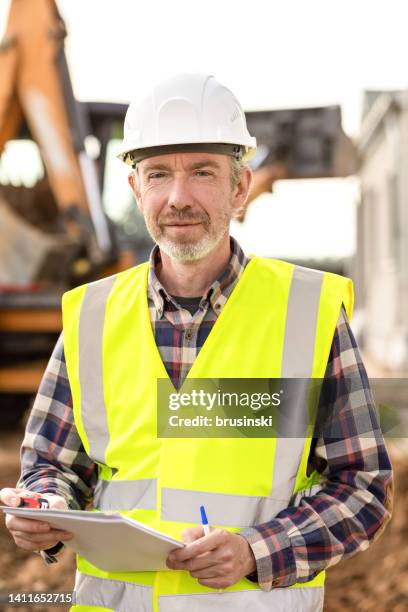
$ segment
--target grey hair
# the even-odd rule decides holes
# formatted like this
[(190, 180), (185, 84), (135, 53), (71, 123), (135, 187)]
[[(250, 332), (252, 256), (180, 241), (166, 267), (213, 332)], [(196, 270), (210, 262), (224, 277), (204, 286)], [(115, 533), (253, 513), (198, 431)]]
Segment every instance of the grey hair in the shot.
[(241, 160), (231, 157), (230, 167), (231, 173), (231, 186), (233, 190), (238, 184), (241, 178), (243, 172), (247, 165), (246, 161)]
[(140, 180), (138, 168), (137, 163), (132, 169), (130, 174), (133, 175), (134, 178), (137, 185), (140, 186)]

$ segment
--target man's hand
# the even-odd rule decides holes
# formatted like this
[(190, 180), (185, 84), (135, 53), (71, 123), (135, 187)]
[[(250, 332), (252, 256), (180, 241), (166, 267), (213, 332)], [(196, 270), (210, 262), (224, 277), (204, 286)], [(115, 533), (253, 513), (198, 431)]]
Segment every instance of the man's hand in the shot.
[[(25, 550), (30, 551), (46, 550), (55, 546), (58, 542), (68, 540), (74, 536), (71, 533), (60, 530), (54, 529), (46, 522), (39, 521), (6, 514), (6, 526), (10, 532), (17, 546)], [(32, 491), (19, 488), (4, 488), (0, 490), (0, 502), (8, 506), (19, 507), (19, 497), (24, 496), (35, 496)], [(49, 501), (50, 508), (55, 509), (67, 509), (67, 503), (63, 497), (49, 493), (40, 495)]]
[(203, 529), (200, 525), (186, 530), (183, 534), (183, 539), (187, 546), (182, 549), (176, 549), (169, 554), (166, 563), (170, 569), (188, 570), (192, 577), (197, 578), (201, 585), (214, 588), (226, 588), (236, 583), (243, 577), (255, 571), (256, 563), (251, 549), (244, 537), (227, 531), (223, 529), (215, 529), (207, 536), (203, 536)]

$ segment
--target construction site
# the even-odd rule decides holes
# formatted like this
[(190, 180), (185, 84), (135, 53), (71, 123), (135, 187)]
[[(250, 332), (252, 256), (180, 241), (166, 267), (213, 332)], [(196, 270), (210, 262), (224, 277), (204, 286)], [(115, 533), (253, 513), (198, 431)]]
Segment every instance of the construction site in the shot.
[[(64, 47), (69, 34), (56, 0), (8, 0), (3, 7), (0, 28), (0, 487), (14, 487), (20, 476), (20, 450), (27, 420), (48, 361), (62, 329), (61, 297), (67, 290), (116, 274), (147, 260), (154, 244), (147, 231), (141, 214), (131, 200), (120, 220), (108, 214), (105, 205), (111, 167), (112, 148), (122, 138), (123, 122), (128, 104), (102, 100), (78, 101)], [(408, 117), (406, 93), (367, 92), (361, 137), (352, 140), (343, 129), (341, 106), (336, 104), (246, 111), (247, 130), (257, 139), (257, 153), (251, 161), (253, 180), (248, 200), (236, 219), (242, 231), (259, 198), (272, 194), (278, 183), (356, 177), (371, 196), (379, 175), (378, 167), (371, 168), (371, 147), (378, 147), (384, 130), (393, 130), (393, 143), (408, 140), (407, 123), (399, 117)], [(370, 378), (378, 379), (378, 396), (384, 404), (406, 408), (406, 391), (381, 395), (382, 379), (408, 380), (408, 289), (405, 274), (408, 269), (407, 189), (390, 186), (403, 196), (392, 204), (395, 260), (383, 264), (391, 267), (389, 299), (391, 314), (376, 311), (372, 301), (388, 301), (375, 278), (369, 244), (381, 235), (371, 231), (369, 196), (361, 198), (357, 213), (357, 249), (352, 258), (287, 258), (291, 263), (351, 277), (355, 283), (356, 313), (354, 330)], [(386, 440), (394, 471), (394, 516), (381, 538), (366, 550), (327, 569), (324, 611), (406, 612), (408, 602), (408, 447), (396, 428)], [(23, 610), (69, 610), (69, 605), (8, 605), (7, 594), (28, 592), (61, 593), (74, 591), (75, 556), (72, 550), (65, 550), (56, 564), (47, 565), (40, 556), (17, 547), (0, 516), (0, 608), (6, 612), (17, 607)], [(15, 175), (10, 159), (24, 161), (29, 148), (34, 146), (40, 169), (31, 182)]]

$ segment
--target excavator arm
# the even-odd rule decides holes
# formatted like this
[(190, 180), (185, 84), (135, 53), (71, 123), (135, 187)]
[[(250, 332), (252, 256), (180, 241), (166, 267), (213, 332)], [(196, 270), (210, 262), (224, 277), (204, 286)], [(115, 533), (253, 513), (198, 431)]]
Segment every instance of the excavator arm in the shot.
[(7, 141), (18, 136), (24, 118), (34, 140), (38, 144), (51, 188), (68, 232), (75, 238), (86, 243), (88, 255), (95, 263), (100, 263), (112, 248), (109, 230), (103, 209), (95, 164), (86, 154), (84, 143), (85, 135), (80, 115), (81, 107), (73, 96), (64, 50), (65, 27), (54, 0), (8, 0), (8, 12), (6, 25), (0, 45), (0, 153)]
[(275, 181), (289, 178), (288, 168), (286, 164), (277, 160), (276, 162), (263, 166), (254, 170), (252, 182), (248, 197), (243, 207), (238, 212), (235, 217), (239, 222), (244, 222), (249, 205), (259, 196), (264, 193), (272, 193)]

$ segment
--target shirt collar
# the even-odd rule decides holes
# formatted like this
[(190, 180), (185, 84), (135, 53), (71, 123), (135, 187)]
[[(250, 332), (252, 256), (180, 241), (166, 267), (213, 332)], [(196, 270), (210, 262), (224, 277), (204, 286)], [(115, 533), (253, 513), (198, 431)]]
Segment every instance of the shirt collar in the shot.
[[(200, 308), (205, 308), (207, 300), (217, 316), (221, 312), (222, 308), (242, 274), (249, 260), (238, 243), (234, 238), (230, 237), (231, 255), (229, 262), (218, 278), (213, 282), (200, 302)], [(160, 261), (160, 250), (157, 244), (151, 251), (149, 262), (148, 285), (148, 297), (153, 300), (159, 318), (162, 318), (164, 312), (167, 304), (171, 302), (176, 308), (180, 307), (165, 289), (157, 277), (155, 268)]]

